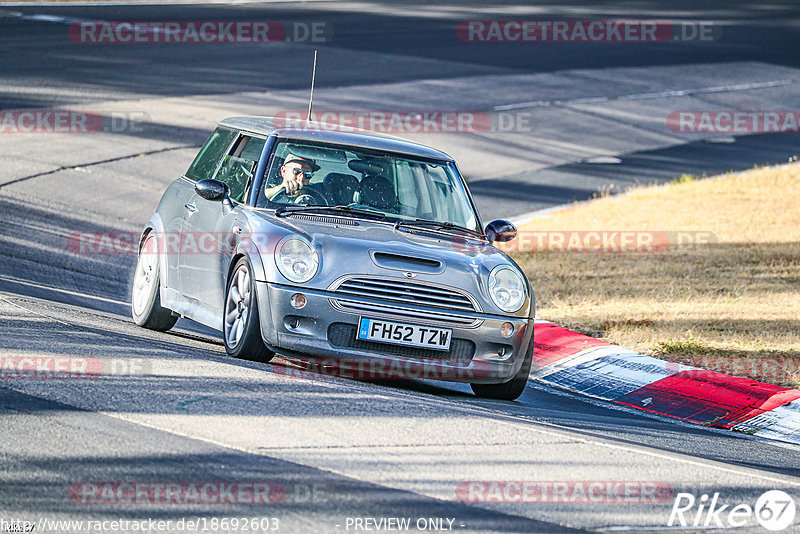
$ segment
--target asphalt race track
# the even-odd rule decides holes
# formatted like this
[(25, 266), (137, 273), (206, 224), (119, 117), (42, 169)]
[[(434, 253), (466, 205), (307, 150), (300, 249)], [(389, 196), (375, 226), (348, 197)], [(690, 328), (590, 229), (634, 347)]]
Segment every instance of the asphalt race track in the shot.
[[(135, 255), (79, 253), (67, 245), (75, 232), (139, 232), (167, 185), (184, 171), (216, 121), (231, 115), (277, 113), (306, 108), (313, 48), (320, 49), (314, 109), (468, 111), (490, 118), (493, 126), (476, 132), (398, 134), (444, 149), (459, 161), (486, 221), (589, 198), (599, 190), (619, 190), (642, 181), (667, 181), (685, 172), (702, 174), (786, 161), (800, 151), (798, 135), (754, 131), (683, 134), (669, 129), (666, 116), (676, 110), (795, 110), (800, 97), (800, 9), (791, 2), (548, 2), (536, 4), (341, 2), (331, 1), (185, 5), (57, 6), (0, 4), (0, 110), (69, 108), (101, 116), (103, 127), (92, 133), (0, 133), (0, 346), (3, 357), (73, 356), (101, 363), (105, 373), (96, 379), (0, 381), (0, 519), (37, 522), (36, 531), (89, 532), (89, 526), (39, 522), (66, 520), (164, 520), (175, 533), (182, 518), (278, 518), (280, 532), (380, 531), (375, 521), (410, 517), (412, 529), (490, 532), (644, 531), (666, 528), (676, 493), (719, 495), (721, 503), (754, 505), (760, 494), (776, 488), (800, 496), (800, 452), (798, 448), (617, 409), (531, 383), (518, 402), (479, 400), (465, 386), (420, 380), (379, 383), (297, 374), (285, 359), (262, 365), (228, 358), (216, 333), (181, 319), (173, 332), (162, 334), (138, 328), (130, 320), (128, 300)], [(714, 26), (712, 40), (651, 43), (469, 43), (455, 36), (459, 20), (649, 19)], [(280, 21), (287, 27), (323, 21), (330, 32), (325, 41), (246, 44), (101, 44), (72, 41), (67, 30), (75, 21)], [(281, 489), (275, 502), (101, 504), (80, 498), (90, 486), (103, 484), (269, 483)], [(575, 485), (614, 481), (669, 488), (668, 497), (653, 502), (608, 498), (606, 502), (520, 502), (512, 496), (487, 500), (463, 494), (465, 482), (542, 481)], [(514, 129), (493, 127), (510, 117), (518, 121)]]

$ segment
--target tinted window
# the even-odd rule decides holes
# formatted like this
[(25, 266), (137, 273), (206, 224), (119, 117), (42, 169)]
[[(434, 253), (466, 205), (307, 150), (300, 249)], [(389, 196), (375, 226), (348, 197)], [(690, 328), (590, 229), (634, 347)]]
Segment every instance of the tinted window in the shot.
[(233, 200), (244, 202), (250, 187), (254, 171), (256, 167), (266, 141), (264, 139), (247, 136), (242, 136), (236, 144), (230, 154), (226, 156), (220, 169), (215, 178), (227, 184), (230, 189), (230, 196)]
[(234, 137), (236, 132), (227, 128), (221, 127), (217, 127), (200, 150), (191, 166), (186, 172), (186, 176), (191, 179), (197, 181), (212, 177), (220, 160), (226, 151)]

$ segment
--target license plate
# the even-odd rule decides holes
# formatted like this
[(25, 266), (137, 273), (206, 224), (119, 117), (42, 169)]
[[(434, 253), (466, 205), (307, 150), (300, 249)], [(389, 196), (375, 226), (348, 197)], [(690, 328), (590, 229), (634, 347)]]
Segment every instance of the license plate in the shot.
[(368, 341), (373, 341), (408, 346), (419, 347), (445, 351), (449, 350), (451, 342), (452, 330), (448, 329), (398, 323), (361, 317), (359, 322), (358, 339)]

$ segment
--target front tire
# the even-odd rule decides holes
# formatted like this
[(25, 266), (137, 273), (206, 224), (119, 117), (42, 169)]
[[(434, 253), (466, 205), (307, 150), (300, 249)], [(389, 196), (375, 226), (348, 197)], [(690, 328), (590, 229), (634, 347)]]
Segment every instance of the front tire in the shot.
[(471, 383), (471, 388), (477, 397), (485, 398), (514, 401), (523, 393), (528, 380), (532, 363), (532, 347), (531, 347), (520, 369), (512, 379), (506, 382), (498, 384), (491, 384)]
[(167, 331), (174, 326), (178, 318), (172, 312), (161, 305), (160, 290), (159, 257), (157, 239), (150, 233), (145, 239), (139, 253), (132, 286), (131, 304), (132, 318), (137, 325), (157, 331)]
[(254, 281), (249, 263), (245, 258), (241, 258), (233, 268), (229, 277), (226, 288), (224, 313), (223, 336), (226, 351), (231, 357), (267, 363), (274, 357), (274, 353), (265, 346), (261, 337), (258, 307)]

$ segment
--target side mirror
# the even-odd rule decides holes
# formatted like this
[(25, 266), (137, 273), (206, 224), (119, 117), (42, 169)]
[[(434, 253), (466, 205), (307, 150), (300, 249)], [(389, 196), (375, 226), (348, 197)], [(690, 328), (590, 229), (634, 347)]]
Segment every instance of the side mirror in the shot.
[(517, 234), (517, 229), (513, 224), (505, 220), (495, 220), (488, 224), (485, 229), (485, 234), (490, 242), (507, 242), (513, 240)]
[(230, 191), (228, 186), (224, 183), (218, 180), (212, 179), (205, 179), (197, 182), (195, 188), (196, 193), (203, 198), (210, 201), (219, 201), (228, 198)]

